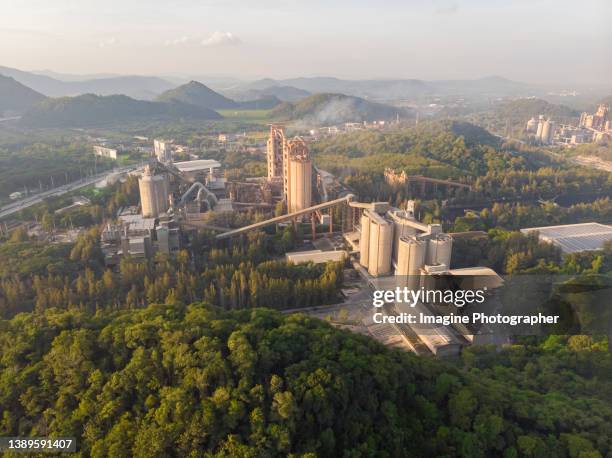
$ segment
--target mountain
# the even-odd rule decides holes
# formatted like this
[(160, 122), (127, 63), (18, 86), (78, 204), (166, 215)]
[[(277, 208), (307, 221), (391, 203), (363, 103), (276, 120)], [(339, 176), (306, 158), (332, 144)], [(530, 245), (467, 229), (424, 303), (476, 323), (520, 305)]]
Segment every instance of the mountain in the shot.
[(405, 109), (368, 101), (361, 98), (342, 94), (323, 93), (310, 96), (294, 103), (286, 102), (273, 109), (270, 116), (280, 119), (302, 120), (317, 125), (380, 120), (385, 119), (393, 119), (398, 115), (402, 117), (410, 116), (410, 112)]
[(281, 101), (294, 102), (298, 101), (313, 94), (308, 91), (291, 86), (270, 86), (262, 89), (248, 89), (228, 90), (223, 92), (235, 100), (243, 101), (259, 99), (269, 97), (275, 97)]
[(252, 100), (248, 100), (243, 102), (238, 102), (238, 108), (245, 110), (268, 110), (278, 106), (283, 103), (279, 98), (273, 95), (263, 95), (258, 98)]
[(29, 108), (45, 99), (45, 96), (20, 83), (13, 78), (0, 75), (0, 117), (4, 114), (11, 115), (21, 114), (29, 109)]
[(190, 82), (173, 89), (166, 91), (156, 98), (157, 101), (167, 102), (172, 101), (177, 101), (194, 105), (200, 107), (211, 109), (225, 109), (238, 108), (238, 104), (234, 101), (214, 91), (203, 84), (196, 81), (190, 81)]
[(580, 113), (576, 110), (564, 105), (552, 104), (544, 100), (536, 98), (523, 98), (515, 100), (503, 102), (495, 107), (494, 113), (503, 119), (513, 120), (517, 120), (521, 122), (525, 122), (532, 117), (536, 117), (541, 114), (551, 118), (555, 121), (568, 120), (568, 119), (578, 117)]
[(140, 76), (119, 76), (89, 79), (80, 81), (63, 81), (44, 74), (38, 74), (0, 66), (0, 74), (10, 77), (40, 93), (51, 97), (72, 96), (90, 93), (101, 95), (123, 94), (136, 99), (150, 100), (159, 94), (175, 86), (172, 83), (158, 77)]
[(416, 79), (382, 79), (360, 80), (348, 80), (331, 77), (323, 77), (299, 78), (276, 80), (267, 78), (243, 85), (241, 90), (263, 90), (270, 87), (288, 86), (312, 93), (339, 93), (380, 100), (385, 100), (409, 98), (417, 98), (427, 96), (436, 96), (501, 97), (534, 95), (543, 91), (528, 84), (514, 81), (497, 76), (469, 80), (450, 80), (428, 81)]
[(221, 119), (220, 115), (212, 110), (180, 102), (156, 102), (136, 100), (124, 95), (100, 96), (89, 94), (73, 97), (65, 97), (45, 100), (32, 108), (20, 120), (22, 125), (30, 127), (79, 127), (113, 125), (129, 122), (164, 120), (175, 120), (183, 118), (200, 119)]

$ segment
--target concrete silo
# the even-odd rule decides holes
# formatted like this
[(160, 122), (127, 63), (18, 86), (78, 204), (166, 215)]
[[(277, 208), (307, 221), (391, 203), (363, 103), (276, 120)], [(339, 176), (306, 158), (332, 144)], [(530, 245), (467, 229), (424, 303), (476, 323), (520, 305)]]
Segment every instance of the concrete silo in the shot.
[(537, 138), (541, 138), (543, 128), (544, 124), (544, 116), (542, 115), (539, 116), (537, 127), (536, 130), (536, 136)]
[(421, 269), (425, 262), (426, 253), (428, 244), (426, 240), (422, 240), (416, 237), (401, 237), (399, 241), (399, 245), (396, 275), (400, 275), (404, 276), (411, 275), (419, 275)]
[(360, 223), (361, 223), (360, 249), (360, 264), (367, 269), (369, 260), (369, 252), (370, 230), (370, 219), (365, 212), (361, 217)]
[(417, 230), (414, 226), (415, 220), (408, 211), (398, 211), (389, 213), (393, 221), (394, 226), (393, 247), (393, 260), (398, 261), (399, 249), (399, 244), (401, 237), (413, 236), (417, 234)]
[(284, 197), (289, 212), (297, 211), (311, 206), (312, 194), (312, 165), (308, 148), (305, 141), (300, 137), (297, 137), (285, 142), (283, 146), (283, 155)]
[(428, 243), (426, 259), (424, 264), (431, 265), (443, 265), (450, 269), (450, 267), (452, 252), (452, 237), (446, 234), (441, 233), (430, 239)]
[(381, 216), (372, 212), (368, 212), (370, 219), (370, 231), (368, 261), (368, 272), (373, 276), (388, 275), (391, 271), (391, 264), (393, 240), (393, 223), (387, 220)]
[(146, 166), (143, 174), (139, 181), (139, 187), (142, 212), (143, 217), (157, 217), (168, 210), (169, 202), (169, 186), (166, 174), (153, 175), (149, 166)]
[(543, 144), (550, 144), (552, 141), (554, 130), (554, 123), (548, 119), (543, 124), (543, 125), (540, 138)]
[(535, 118), (533, 116), (532, 118), (528, 120), (526, 127), (526, 131), (531, 133), (536, 132), (537, 128), (537, 122)]
[(297, 211), (302, 210), (311, 206), (312, 192), (312, 164), (310, 159), (302, 157), (295, 157), (290, 159), (289, 166), (289, 191), (288, 208), (290, 213)]

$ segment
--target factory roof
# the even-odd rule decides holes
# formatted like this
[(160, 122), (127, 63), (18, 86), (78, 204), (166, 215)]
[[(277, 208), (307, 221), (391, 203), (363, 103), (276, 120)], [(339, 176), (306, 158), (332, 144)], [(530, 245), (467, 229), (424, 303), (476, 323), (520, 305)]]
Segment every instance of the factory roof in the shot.
[(574, 224), (554, 226), (538, 227), (521, 229), (522, 233), (538, 232), (540, 239), (554, 244), (558, 246), (566, 253), (570, 253), (602, 249), (605, 242), (612, 239), (612, 226), (602, 224), (594, 222), (588, 223)]
[(129, 225), (129, 229), (127, 229), (131, 231), (144, 230), (153, 230), (155, 226), (155, 218), (145, 218), (139, 214), (134, 215), (130, 214), (126, 215), (120, 215), (119, 218), (123, 223)]
[(214, 168), (218, 168), (222, 166), (218, 161), (210, 159), (201, 159), (199, 160), (186, 161), (180, 162), (176, 162), (172, 164), (182, 172), (190, 172), (207, 169)]
[(287, 261), (297, 264), (311, 262), (316, 263), (325, 263), (330, 261), (334, 262), (343, 261), (347, 255), (345, 251), (331, 251), (311, 250), (309, 251), (305, 251), (290, 253), (286, 254)]

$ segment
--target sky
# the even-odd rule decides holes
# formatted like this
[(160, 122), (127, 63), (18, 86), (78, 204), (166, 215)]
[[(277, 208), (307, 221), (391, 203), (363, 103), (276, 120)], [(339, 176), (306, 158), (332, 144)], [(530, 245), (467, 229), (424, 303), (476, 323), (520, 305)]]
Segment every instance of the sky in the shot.
[(354, 79), (379, 78), (458, 79), (497, 75), (530, 83), (587, 84), (609, 83), (612, 79), (612, 3), (608, 0), (279, 0), (0, 0), (0, 65), (27, 70), (51, 70), (60, 73), (230, 76), (245, 80), (263, 77), (282, 78), (305, 76), (331, 76)]

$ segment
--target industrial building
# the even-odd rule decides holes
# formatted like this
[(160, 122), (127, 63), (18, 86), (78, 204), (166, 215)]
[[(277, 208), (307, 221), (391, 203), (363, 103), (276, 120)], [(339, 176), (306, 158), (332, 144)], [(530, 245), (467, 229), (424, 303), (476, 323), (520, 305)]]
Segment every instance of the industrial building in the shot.
[(551, 243), (561, 248), (564, 253), (572, 253), (584, 251), (601, 250), (606, 242), (612, 240), (612, 226), (602, 224), (594, 222), (586, 223), (552, 226), (527, 228), (521, 230), (522, 234), (527, 234), (537, 232), (540, 240), (546, 242)]
[(381, 203), (377, 203), (364, 210), (360, 220), (360, 263), (368, 272), (371, 276), (376, 277), (393, 274), (400, 276), (408, 276), (419, 275), (428, 270), (448, 270), (450, 266), (452, 250), (452, 238), (443, 233), (439, 224), (423, 224), (415, 219), (413, 203), (409, 204), (408, 210), (400, 210)]
[(274, 194), (274, 188), (280, 185), (283, 199), (289, 213), (301, 210), (310, 207), (312, 203), (312, 163), (307, 145), (303, 138), (297, 137), (290, 139), (286, 139), (282, 127), (272, 124), (267, 144), (267, 160), (268, 182), (271, 187), (272, 194)]
[(117, 149), (110, 148), (103, 146), (98, 145), (94, 145), (93, 148), (94, 155), (101, 157), (109, 158), (110, 159), (117, 160), (117, 156), (118, 152)]
[(107, 266), (117, 265), (121, 257), (128, 255), (133, 258), (144, 260), (151, 259), (155, 253), (173, 254), (180, 249), (180, 234), (179, 227), (172, 218), (167, 216), (160, 218), (148, 218), (138, 214), (136, 207), (129, 207), (120, 210), (118, 214), (118, 224), (108, 224), (101, 232), (101, 247), (105, 257), (105, 262)]
[(150, 165), (146, 165), (142, 176), (139, 180), (140, 197), (143, 217), (148, 218), (155, 218), (169, 209), (169, 196), (170, 194), (168, 178), (165, 173), (158, 174), (154, 174)]
[(172, 163), (172, 165), (181, 173), (182, 177), (189, 181), (199, 181), (205, 184), (210, 189), (224, 189), (225, 185), (225, 179), (220, 176), (219, 170), (221, 165), (218, 161), (210, 159), (199, 159), (195, 160)]
[(600, 131), (608, 131), (612, 130), (612, 126), (608, 118), (609, 114), (609, 106), (604, 104), (600, 104), (596, 112), (592, 114), (585, 112), (582, 113), (580, 119), (579, 126), (585, 128), (592, 129)]
[(286, 258), (287, 262), (296, 264), (307, 263), (311, 262), (316, 264), (330, 262), (340, 262), (345, 260), (348, 256), (347, 252), (343, 250), (324, 251), (319, 249), (318, 250), (314, 250), (286, 253)]
[(552, 143), (553, 138), (555, 131), (555, 127), (553, 122), (549, 118), (545, 120), (544, 115), (539, 115), (537, 122), (533, 117), (527, 122), (526, 129), (527, 133), (535, 134), (535, 138), (539, 141), (544, 144), (548, 144)]
[(165, 164), (172, 162), (172, 155), (171, 142), (164, 140), (158, 139), (154, 139), (154, 154), (158, 161)]
[(269, 137), (267, 143), (267, 175), (269, 180), (272, 180), (278, 177), (279, 178), (283, 176), (283, 152), (285, 141), (284, 131), (283, 131), (282, 127), (275, 125), (271, 125)]

